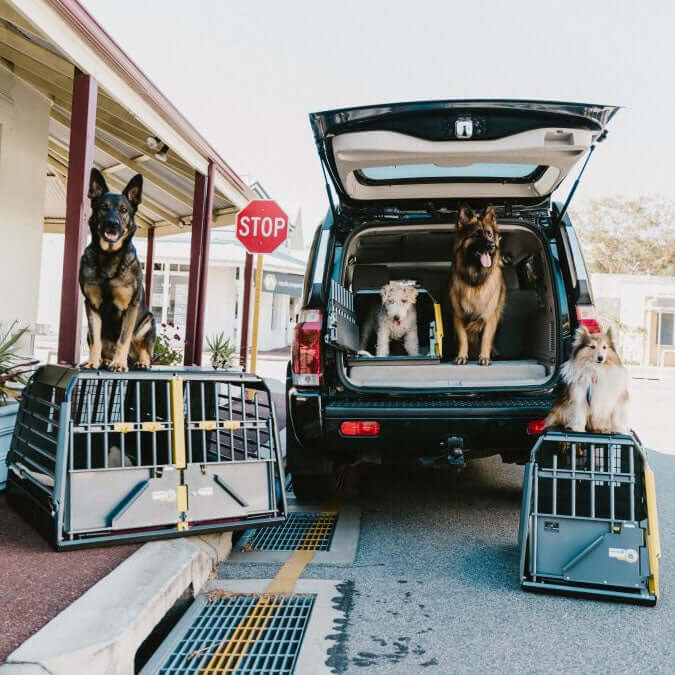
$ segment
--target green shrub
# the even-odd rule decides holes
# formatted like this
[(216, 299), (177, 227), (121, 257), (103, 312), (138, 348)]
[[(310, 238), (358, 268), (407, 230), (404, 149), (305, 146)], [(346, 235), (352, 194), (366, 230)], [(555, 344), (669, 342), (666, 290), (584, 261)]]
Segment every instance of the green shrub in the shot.
[(206, 339), (207, 344), (207, 348), (210, 353), (210, 358), (211, 364), (214, 369), (225, 369), (231, 367), (233, 357), (235, 354), (235, 348), (231, 343), (229, 339), (222, 332)]

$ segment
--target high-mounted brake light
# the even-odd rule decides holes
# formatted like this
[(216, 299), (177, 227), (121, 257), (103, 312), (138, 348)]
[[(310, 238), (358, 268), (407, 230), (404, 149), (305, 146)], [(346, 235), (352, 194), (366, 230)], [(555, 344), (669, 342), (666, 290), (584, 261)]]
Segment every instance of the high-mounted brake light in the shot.
[(540, 435), (544, 432), (545, 428), (546, 421), (544, 418), (539, 420), (534, 420), (527, 423), (527, 434), (533, 436)]
[(295, 327), (291, 361), (292, 371), (292, 380), (295, 385), (302, 386), (319, 386), (322, 377), (321, 344), (322, 314), (320, 310), (304, 310), (300, 312), (299, 320)]
[(350, 420), (348, 421), (343, 421), (340, 425), (340, 431), (342, 435), (347, 436), (370, 436), (368, 437), (378, 436), (380, 432), (380, 424), (376, 421), (354, 420)]
[(576, 305), (576, 314), (579, 327), (584, 326), (591, 333), (601, 333), (602, 328), (597, 318), (596, 310), (593, 305)]

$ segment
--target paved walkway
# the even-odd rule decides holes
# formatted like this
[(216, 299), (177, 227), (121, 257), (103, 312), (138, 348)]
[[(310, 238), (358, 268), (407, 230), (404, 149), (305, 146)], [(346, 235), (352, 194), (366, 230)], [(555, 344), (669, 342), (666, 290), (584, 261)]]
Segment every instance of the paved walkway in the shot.
[(0, 622), (0, 664), (9, 653), (128, 557), (139, 546), (133, 545), (65, 552), (55, 552), (32, 526), (23, 521), (14, 510), (7, 505), (5, 495), (0, 493)]

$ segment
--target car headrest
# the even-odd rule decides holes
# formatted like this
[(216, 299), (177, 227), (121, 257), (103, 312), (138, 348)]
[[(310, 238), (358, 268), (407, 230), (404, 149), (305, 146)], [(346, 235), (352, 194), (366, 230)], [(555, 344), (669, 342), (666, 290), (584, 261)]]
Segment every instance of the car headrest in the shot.
[(358, 265), (354, 267), (352, 278), (352, 292), (357, 292), (363, 290), (368, 290), (379, 289), (390, 281), (389, 269), (384, 265)]

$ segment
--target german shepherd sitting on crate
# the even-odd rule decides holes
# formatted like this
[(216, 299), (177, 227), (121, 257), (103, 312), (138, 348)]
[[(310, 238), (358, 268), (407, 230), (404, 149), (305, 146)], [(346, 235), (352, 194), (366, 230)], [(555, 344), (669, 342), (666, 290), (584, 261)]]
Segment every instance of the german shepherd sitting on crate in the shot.
[(491, 363), (495, 334), (505, 305), (506, 289), (502, 271), (502, 262), (500, 254), (500, 240), (495, 209), (490, 204), (479, 218), (468, 205), (462, 205), (459, 209), (450, 288), (450, 301), (453, 312), (453, 320), (458, 346), (458, 353), (454, 363), (461, 365), (467, 362), (470, 350), (478, 352), (478, 363), (485, 366)]
[(85, 306), (88, 323), (89, 358), (83, 367), (92, 368), (105, 367), (115, 372), (125, 372), (130, 367), (147, 369), (151, 366), (156, 331), (154, 318), (146, 304), (142, 271), (132, 239), (136, 230), (135, 215), (141, 201), (143, 180), (140, 174), (133, 176), (121, 194), (110, 192), (102, 174), (93, 167), (90, 177), (89, 195), (92, 211), (89, 221), (91, 240), (81, 258), (79, 278), (80, 286), (85, 298)]

